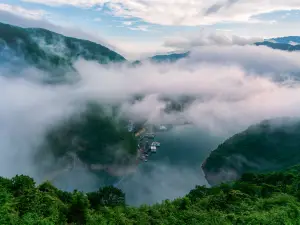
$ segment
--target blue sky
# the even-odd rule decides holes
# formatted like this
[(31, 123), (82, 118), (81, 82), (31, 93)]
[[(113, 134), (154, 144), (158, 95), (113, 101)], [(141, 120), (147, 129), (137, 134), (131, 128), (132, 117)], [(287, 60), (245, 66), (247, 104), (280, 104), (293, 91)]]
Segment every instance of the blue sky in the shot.
[[(109, 1), (105, 0), (1, 0), (0, 11), (5, 12), (6, 17), (2, 15), (0, 21), (18, 24), (18, 19), (10, 21), (9, 13), (23, 21), (22, 26), (27, 25), (22, 18), (50, 23), (66, 29), (80, 30), (82, 34), (87, 33), (86, 39), (90, 39), (91, 35), (95, 37), (94, 41), (98, 39), (114, 47), (129, 57), (135, 57), (160, 52), (176, 50), (165, 45), (166, 40), (172, 38), (192, 37), (195, 39), (202, 30), (218, 31), (246, 37), (270, 37), (294, 35), (300, 35), (300, 1), (296, 0), (242, 0), (215, 0), (204, 2), (193, 0), (115, 0)], [(41, 27), (44, 23), (39, 23)], [(29, 22), (28, 26), (32, 26)]]

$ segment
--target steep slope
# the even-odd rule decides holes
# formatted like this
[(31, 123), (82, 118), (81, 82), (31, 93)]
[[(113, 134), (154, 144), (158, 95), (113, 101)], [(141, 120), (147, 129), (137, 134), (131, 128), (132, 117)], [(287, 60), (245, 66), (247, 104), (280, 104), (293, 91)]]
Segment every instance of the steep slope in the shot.
[(299, 152), (300, 146), (300, 122), (293, 119), (284, 118), (265, 121), (257, 125), (252, 126), (243, 132), (235, 135), (227, 140), (211, 153), (202, 166), (208, 182), (213, 186), (222, 182), (230, 181), (238, 178), (245, 172), (266, 171), (284, 169), (300, 162), (300, 156)]
[(23, 28), (1, 23), (0, 24), (0, 43), (1, 61), (12, 60), (12, 56), (20, 61), (23, 60), (27, 63), (42, 69), (50, 70), (57, 67), (64, 67), (68, 66), (71, 67), (72, 62), (78, 58), (82, 58), (88, 60), (94, 60), (100, 63), (119, 62), (126, 60), (122, 56), (101, 45), (88, 41), (64, 36), (44, 29), (36, 28)]

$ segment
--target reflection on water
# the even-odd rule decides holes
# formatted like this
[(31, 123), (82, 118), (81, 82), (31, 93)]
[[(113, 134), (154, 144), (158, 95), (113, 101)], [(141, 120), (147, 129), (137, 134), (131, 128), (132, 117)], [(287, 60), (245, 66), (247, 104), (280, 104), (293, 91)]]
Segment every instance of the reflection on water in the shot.
[(222, 141), (222, 137), (213, 136), (192, 126), (181, 126), (174, 129), (170, 132), (162, 133), (158, 134), (158, 138), (161, 143), (161, 151), (157, 154), (153, 156), (152, 160), (171, 164), (172, 165), (183, 165), (189, 167), (198, 167), (211, 150), (215, 149), (220, 142)]

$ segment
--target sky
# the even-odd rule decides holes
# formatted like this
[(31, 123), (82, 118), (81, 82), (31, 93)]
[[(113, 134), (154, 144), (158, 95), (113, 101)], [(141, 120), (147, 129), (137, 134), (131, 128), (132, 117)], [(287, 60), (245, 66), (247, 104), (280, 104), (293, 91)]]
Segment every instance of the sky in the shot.
[(209, 1), (195, 0), (70, 0), (0, 0), (0, 21), (26, 27), (38, 26), (71, 36), (75, 36), (105, 44), (117, 51), (128, 59), (132, 59), (164, 52), (179, 50), (170, 44), (170, 39), (195, 37), (204, 30), (223, 32), (227, 34), (245, 37), (257, 37), (264, 38), (281, 36), (300, 35), (300, 30), (296, 28), (300, 26), (300, 0), (213, 0)]

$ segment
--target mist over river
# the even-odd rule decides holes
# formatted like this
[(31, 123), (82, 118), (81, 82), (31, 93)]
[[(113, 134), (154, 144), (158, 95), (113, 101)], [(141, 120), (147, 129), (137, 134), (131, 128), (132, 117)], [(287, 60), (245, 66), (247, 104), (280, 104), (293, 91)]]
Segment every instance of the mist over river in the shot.
[(180, 126), (175, 128), (170, 131), (162, 133), (157, 133), (156, 139), (161, 143), (161, 147), (157, 151), (157, 153), (150, 156), (148, 162), (141, 163), (136, 173), (129, 176), (121, 182), (119, 186), (126, 194), (127, 203), (131, 205), (152, 204), (159, 202), (165, 199), (173, 199), (184, 195), (197, 185), (208, 185), (202, 173), (201, 164), (212, 150), (216, 148), (226, 137), (214, 136), (206, 132), (192, 126), (186, 125), (188, 126)]

